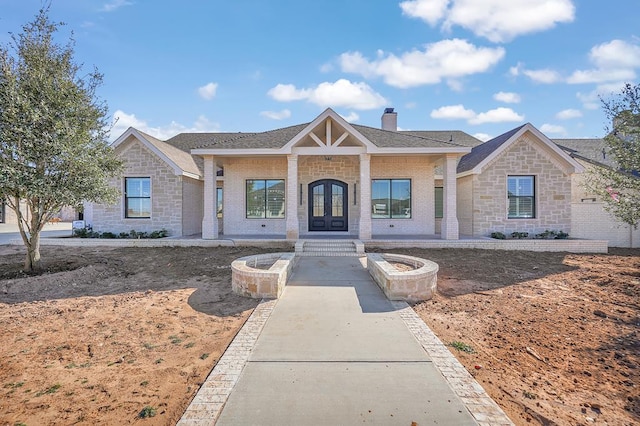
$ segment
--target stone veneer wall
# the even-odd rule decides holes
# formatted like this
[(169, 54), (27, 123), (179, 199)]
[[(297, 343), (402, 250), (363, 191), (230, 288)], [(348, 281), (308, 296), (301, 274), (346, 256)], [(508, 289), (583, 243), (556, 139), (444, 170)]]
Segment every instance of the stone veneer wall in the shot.
[(202, 224), (204, 204), (204, 182), (183, 176), (182, 183), (182, 235), (186, 236), (191, 235), (202, 233)]
[(286, 185), (287, 171), (287, 161), (285, 156), (277, 158), (228, 158), (224, 159), (223, 222), (225, 232), (235, 235), (286, 234), (286, 218), (278, 219), (247, 219), (246, 214), (245, 183), (246, 179), (284, 179)]
[[(571, 233), (571, 177), (562, 172), (527, 133), (502, 154), (491, 164), (486, 167), (484, 172), (474, 178), (473, 191), (473, 236), (488, 236), (491, 232), (498, 231), (507, 234), (516, 231), (520, 232), (539, 233), (547, 229)], [(535, 175), (536, 219), (507, 219), (508, 208), (507, 195), (507, 179), (508, 175)]]
[(359, 186), (354, 205), (354, 183), (359, 180), (359, 156), (339, 156), (333, 155), (329, 161), (323, 156), (300, 156), (298, 160), (298, 178), (299, 182), (302, 186), (302, 204), (298, 198), (298, 216), (300, 233), (303, 234), (307, 233), (309, 228), (308, 213), (308, 196), (309, 184), (318, 180), (327, 179), (332, 179), (341, 181), (347, 183), (348, 233), (358, 236), (358, 230), (360, 211)]
[(457, 179), (457, 214), (459, 225), (459, 231), (461, 235), (473, 235), (473, 194), (474, 180), (475, 176), (465, 176), (465, 177)]
[(429, 235), (435, 233), (435, 204), (434, 181), (435, 163), (432, 158), (425, 156), (404, 157), (400, 156), (382, 157), (372, 156), (371, 161), (371, 180), (392, 178), (401, 179), (411, 179), (411, 207), (412, 213), (410, 219), (372, 219), (372, 235), (399, 235), (406, 234)]
[[(164, 228), (168, 231), (170, 236), (182, 236), (182, 176), (176, 176), (174, 170), (149, 150), (140, 142), (133, 138), (118, 147), (118, 154), (124, 162), (123, 176), (112, 180), (112, 184), (121, 190), (121, 195), (115, 205), (94, 204), (93, 209), (93, 230), (100, 232), (111, 232), (118, 233), (133, 230), (150, 232)], [(125, 218), (124, 211), (124, 177), (151, 177), (151, 196), (152, 206), (151, 219), (131, 219)]]

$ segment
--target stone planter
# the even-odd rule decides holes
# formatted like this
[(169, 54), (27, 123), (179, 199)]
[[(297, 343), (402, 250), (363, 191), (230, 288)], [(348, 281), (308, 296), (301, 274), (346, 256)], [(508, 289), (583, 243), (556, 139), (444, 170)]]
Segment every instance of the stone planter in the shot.
[[(367, 268), (370, 274), (389, 300), (399, 300), (413, 302), (429, 300), (437, 290), (437, 272), (439, 268), (436, 263), (425, 259), (409, 256), (394, 254), (386, 254), (373, 253), (367, 255)], [(399, 263), (409, 266), (402, 271), (395, 267), (392, 263)]]
[(294, 253), (270, 253), (243, 257), (235, 260), (231, 263), (232, 275), (232, 289), (236, 294), (247, 297), (256, 298), (278, 298), (282, 293), (296, 260)]

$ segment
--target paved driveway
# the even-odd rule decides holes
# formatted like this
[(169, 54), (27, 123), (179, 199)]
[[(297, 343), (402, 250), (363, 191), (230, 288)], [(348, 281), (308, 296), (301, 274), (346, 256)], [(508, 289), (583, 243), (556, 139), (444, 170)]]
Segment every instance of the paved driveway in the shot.
[[(60, 222), (62, 223), (46, 224), (41, 234), (41, 237), (58, 237), (71, 235), (71, 222)], [(4, 224), (3, 222), (0, 226), (0, 245), (8, 244), (13, 240), (19, 240), (21, 239), (17, 225), (13, 224)]]

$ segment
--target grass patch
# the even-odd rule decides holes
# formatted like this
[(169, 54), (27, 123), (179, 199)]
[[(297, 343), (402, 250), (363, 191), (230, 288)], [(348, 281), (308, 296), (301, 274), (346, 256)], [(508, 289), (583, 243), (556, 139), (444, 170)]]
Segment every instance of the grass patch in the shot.
[(146, 406), (139, 412), (138, 417), (141, 418), (147, 418), (154, 417), (157, 413), (157, 409), (151, 406)]
[(24, 384), (24, 382), (17, 382), (13, 383), (12, 381), (12, 383), (8, 383), (4, 385), (4, 388), (9, 388), (14, 389), (22, 387)]
[(523, 391), (523, 396), (528, 399), (533, 399), (531, 400), (537, 399), (537, 394), (527, 391)]
[(146, 381), (142, 381), (140, 384), (140, 386), (146, 386), (150, 383), (149, 382), (145, 380)]
[(60, 384), (56, 384), (52, 386), (46, 389), (47, 390), (40, 391), (35, 395), (36, 397), (41, 396), (47, 394), (51, 394), (56, 393), (61, 386)]
[(191, 348), (195, 346), (195, 343), (193, 342), (189, 342), (191, 343), (188, 343), (183, 347), (187, 348)]
[(181, 340), (178, 336), (172, 335), (168, 337), (170, 338), (169, 339), (172, 344), (178, 344), (182, 342), (182, 338)]
[(209, 356), (209, 354), (207, 353), (203, 353), (199, 358), (202, 360), (204, 360), (208, 358)]
[(454, 341), (449, 344), (449, 346), (466, 353), (475, 353), (475, 351), (473, 347), (463, 342), (458, 341)]
[(146, 349), (150, 350), (154, 348), (155, 346), (150, 343), (144, 343), (143, 345), (145, 349)]

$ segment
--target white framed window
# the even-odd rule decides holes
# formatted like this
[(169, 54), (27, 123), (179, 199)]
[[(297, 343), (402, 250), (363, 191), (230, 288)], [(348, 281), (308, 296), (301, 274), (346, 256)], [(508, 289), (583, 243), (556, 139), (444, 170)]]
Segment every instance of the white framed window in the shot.
[(536, 217), (535, 192), (535, 176), (525, 175), (523, 176), (508, 176), (507, 193), (508, 191), (508, 219), (528, 219)]
[(150, 177), (125, 177), (125, 189), (124, 193), (125, 211), (125, 218), (134, 218), (138, 219), (151, 217), (151, 181)]

